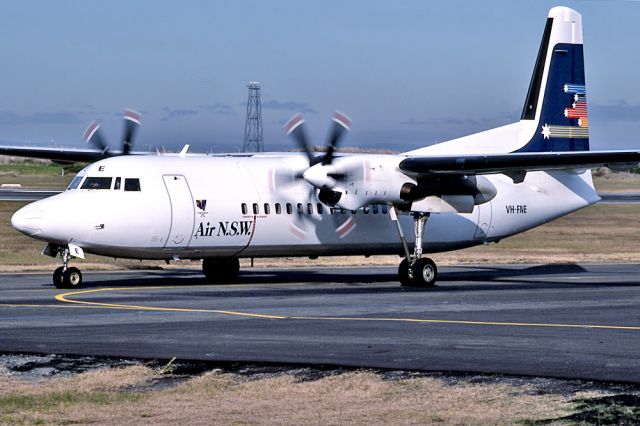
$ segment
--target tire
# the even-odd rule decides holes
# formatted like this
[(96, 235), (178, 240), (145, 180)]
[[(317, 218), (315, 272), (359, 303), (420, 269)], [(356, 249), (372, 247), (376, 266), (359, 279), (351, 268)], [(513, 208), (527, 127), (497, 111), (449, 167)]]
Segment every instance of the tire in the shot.
[(74, 267), (70, 267), (65, 270), (62, 275), (62, 282), (65, 288), (80, 288), (82, 285), (82, 275), (79, 269)]
[(435, 262), (429, 258), (421, 258), (416, 260), (412, 266), (413, 280), (414, 286), (425, 287), (434, 287), (437, 280), (438, 271)]
[(398, 268), (398, 278), (400, 282), (401, 286), (409, 287), (414, 285), (412, 278), (409, 274), (410, 267), (407, 258), (403, 259)]
[(202, 268), (207, 282), (215, 284), (231, 283), (236, 282), (239, 272), (239, 260), (236, 258), (204, 258)]
[(56, 288), (61, 289), (65, 288), (63, 282), (62, 275), (63, 277), (63, 269), (65, 269), (61, 266), (57, 268), (56, 268), (53, 274), (53, 283)]

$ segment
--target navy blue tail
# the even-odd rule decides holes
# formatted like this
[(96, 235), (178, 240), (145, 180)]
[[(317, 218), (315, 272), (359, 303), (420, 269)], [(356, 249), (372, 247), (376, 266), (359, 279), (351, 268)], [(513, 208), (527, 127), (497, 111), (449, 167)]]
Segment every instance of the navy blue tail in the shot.
[[(560, 43), (550, 45), (554, 18), (549, 18), (546, 27), (522, 115), (521, 121), (526, 122), (532, 120), (537, 121), (536, 130), (529, 142), (515, 152), (589, 151), (589, 138), (583, 48), (582, 44)], [(550, 54), (551, 56), (546, 80), (544, 75), (545, 65)]]

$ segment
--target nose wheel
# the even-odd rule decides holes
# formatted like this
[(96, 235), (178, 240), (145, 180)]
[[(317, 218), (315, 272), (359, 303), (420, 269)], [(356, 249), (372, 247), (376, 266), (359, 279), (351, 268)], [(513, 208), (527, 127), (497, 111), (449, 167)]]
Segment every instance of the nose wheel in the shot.
[(61, 258), (63, 262), (63, 266), (57, 267), (53, 274), (53, 283), (56, 288), (63, 289), (80, 288), (82, 285), (82, 273), (77, 267), (69, 267), (68, 264), (71, 257), (68, 248), (64, 248), (60, 253)]

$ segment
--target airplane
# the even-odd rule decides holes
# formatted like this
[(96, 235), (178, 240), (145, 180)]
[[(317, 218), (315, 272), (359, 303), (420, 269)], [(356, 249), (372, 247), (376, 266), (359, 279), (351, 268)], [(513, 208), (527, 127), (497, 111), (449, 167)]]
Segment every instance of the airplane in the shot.
[(79, 172), (64, 193), (27, 205), (15, 213), (10, 222), (17, 231), (47, 243), (43, 254), (60, 257), (62, 264), (52, 275), (56, 288), (78, 288), (83, 283), (80, 269), (68, 265), (73, 258), (84, 258), (85, 253), (118, 258), (171, 260), (180, 259), (202, 260), (202, 271), (209, 283), (233, 282), (239, 274), (239, 258), (345, 255), (399, 255), (398, 280), (404, 286), (430, 287), (438, 281), (437, 265), (424, 254), (465, 248), (499, 241), (598, 202), (590, 168), (640, 162), (640, 151), (590, 151), (581, 15), (568, 7), (551, 8), (519, 122), (396, 155), (346, 154), (335, 152), (340, 140), (350, 128), (350, 119), (339, 112), (334, 116), (326, 153), (315, 154), (306, 136), (302, 116), (296, 115), (284, 126), (303, 152), (208, 155), (189, 155), (186, 150), (175, 156), (115, 156), (97, 161)]

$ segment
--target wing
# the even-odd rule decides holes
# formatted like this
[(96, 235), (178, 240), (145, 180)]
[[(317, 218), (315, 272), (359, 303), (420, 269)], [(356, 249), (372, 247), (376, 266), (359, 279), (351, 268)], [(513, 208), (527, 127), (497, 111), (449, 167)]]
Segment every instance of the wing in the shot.
[[(0, 155), (4, 155), (34, 158), (49, 159), (53, 161), (74, 163), (75, 162), (92, 162), (123, 154), (119, 152), (105, 151), (105, 152), (94, 149), (72, 148), (44, 147), (7, 146), (0, 146)], [(129, 154), (150, 154), (141, 152), (132, 152)]]
[(411, 156), (400, 162), (399, 167), (405, 174), (422, 175), (453, 174), (477, 175), (488, 174), (503, 174), (533, 171), (542, 171), (568, 169), (586, 169), (604, 166), (625, 164), (634, 165), (640, 163), (640, 151), (574, 151), (570, 152), (517, 153), (499, 154), (447, 156)]

